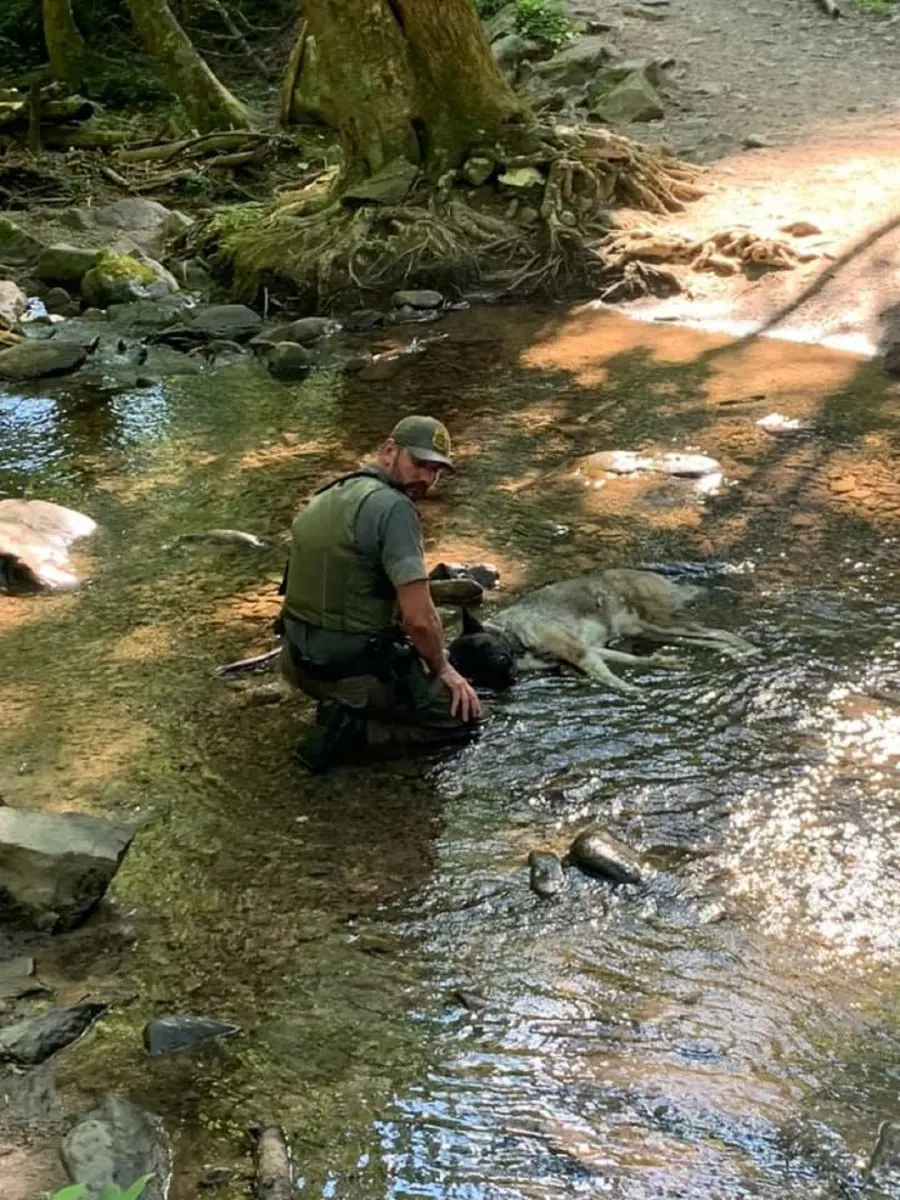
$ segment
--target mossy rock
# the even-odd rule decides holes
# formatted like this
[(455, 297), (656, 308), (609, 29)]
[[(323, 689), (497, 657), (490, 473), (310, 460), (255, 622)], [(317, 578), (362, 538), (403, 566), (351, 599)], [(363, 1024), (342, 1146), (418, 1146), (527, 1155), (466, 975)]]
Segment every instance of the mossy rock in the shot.
[(145, 297), (150, 286), (159, 280), (152, 268), (129, 255), (103, 249), (99, 255), (95, 264), (85, 275), (81, 283), (81, 296), (88, 305), (104, 308), (116, 303), (125, 303)]
[(34, 273), (39, 280), (47, 283), (78, 287), (88, 271), (96, 265), (102, 252), (94, 248), (82, 247), (59, 243), (43, 249), (38, 258)]

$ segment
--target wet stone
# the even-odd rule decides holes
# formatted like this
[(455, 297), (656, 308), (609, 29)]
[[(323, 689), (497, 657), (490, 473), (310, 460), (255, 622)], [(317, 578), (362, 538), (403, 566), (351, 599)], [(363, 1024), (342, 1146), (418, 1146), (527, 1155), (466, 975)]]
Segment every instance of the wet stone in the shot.
[(85, 1003), (70, 1006), (55, 1007), (38, 1016), (25, 1019), (0, 1030), (0, 1061), (22, 1066), (38, 1065), (82, 1036), (106, 1010), (105, 1004)]
[(133, 838), (134, 832), (130, 827), (79, 813), (43, 813), (6, 807), (0, 810), (0, 916), (42, 929), (70, 929), (77, 925), (102, 898)]
[(295, 342), (283, 341), (273, 347), (267, 356), (267, 365), (269, 372), (274, 378), (284, 381), (294, 381), (304, 379), (310, 372), (312, 361), (308, 353), (303, 346)]
[(344, 330), (351, 333), (366, 333), (385, 326), (385, 315), (377, 310), (369, 309), (359, 309), (352, 312), (344, 322)]
[(62, 1143), (62, 1157), (71, 1180), (88, 1184), (85, 1200), (100, 1200), (103, 1190), (112, 1184), (123, 1190), (145, 1175), (153, 1176), (142, 1195), (142, 1200), (167, 1200), (172, 1164), (171, 1153), (160, 1119), (116, 1095), (105, 1095), (97, 1109), (72, 1129)]
[(549, 898), (560, 892), (565, 886), (565, 874), (562, 863), (557, 855), (548, 851), (533, 850), (529, 855), (530, 878), (529, 882), (532, 890), (542, 898)]
[(438, 308), (443, 304), (443, 296), (440, 292), (433, 290), (396, 291), (392, 297), (392, 305), (396, 308), (408, 307), (418, 310), (430, 310)]
[(191, 331), (207, 335), (211, 338), (223, 338), (240, 342), (247, 340), (261, 331), (262, 318), (255, 312), (243, 304), (199, 306), (189, 317), (188, 321)]
[(43, 340), (39, 341), (27, 341), (0, 351), (0, 379), (22, 381), (65, 374), (75, 370), (82, 364), (87, 356), (87, 349), (75, 344)]
[(642, 877), (641, 866), (630, 847), (614, 838), (598, 827), (591, 827), (584, 830), (575, 838), (570, 847), (568, 857), (572, 863), (588, 873), (608, 879), (616, 883), (639, 883)]
[(241, 1032), (240, 1026), (192, 1014), (172, 1014), (151, 1020), (144, 1028), (144, 1045), (149, 1055), (154, 1056), (182, 1051), (207, 1041), (223, 1037), (235, 1036)]
[(301, 345), (309, 344), (340, 330), (340, 324), (332, 319), (319, 317), (308, 317), (280, 326), (266, 334), (260, 335), (260, 339), (269, 341), (274, 344), (282, 342), (297, 343)]

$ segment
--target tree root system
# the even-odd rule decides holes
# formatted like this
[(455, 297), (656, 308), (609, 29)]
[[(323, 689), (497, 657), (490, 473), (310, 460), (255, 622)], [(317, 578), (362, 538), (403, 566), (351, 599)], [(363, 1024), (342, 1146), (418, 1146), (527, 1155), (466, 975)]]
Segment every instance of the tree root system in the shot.
[[(284, 190), (271, 205), (242, 205), (218, 210), (189, 233), (190, 249), (227, 274), (237, 294), (250, 299), (264, 287), (288, 294), (293, 304), (309, 311), (329, 312), (353, 307), (403, 287), (434, 287), (453, 293), (479, 286), (511, 295), (570, 294), (621, 280), (628, 259), (602, 249), (612, 205), (625, 204), (658, 214), (677, 212), (702, 194), (700, 169), (603, 128), (542, 127), (514, 152), (493, 147), (473, 150), (468, 163), (488, 164), (482, 181), (475, 183), (464, 167), (443, 176), (436, 185), (414, 182), (398, 203), (359, 203), (352, 199), (334, 170), (301, 188)], [(631, 270), (632, 288), (652, 275)]]

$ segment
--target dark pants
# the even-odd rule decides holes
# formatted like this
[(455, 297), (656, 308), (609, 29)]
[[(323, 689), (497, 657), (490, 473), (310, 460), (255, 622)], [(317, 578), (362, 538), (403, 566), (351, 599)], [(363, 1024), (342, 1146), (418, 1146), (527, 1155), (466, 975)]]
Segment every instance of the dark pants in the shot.
[(450, 714), (451, 695), (445, 684), (436, 676), (429, 674), (419, 658), (413, 654), (401, 672), (384, 671), (379, 674), (355, 674), (336, 680), (323, 680), (308, 672), (286, 641), (280, 660), (282, 674), (290, 682), (316, 701), (341, 705), (364, 720), (366, 746), (374, 751), (465, 743), (476, 731), (479, 724), (465, 722)]

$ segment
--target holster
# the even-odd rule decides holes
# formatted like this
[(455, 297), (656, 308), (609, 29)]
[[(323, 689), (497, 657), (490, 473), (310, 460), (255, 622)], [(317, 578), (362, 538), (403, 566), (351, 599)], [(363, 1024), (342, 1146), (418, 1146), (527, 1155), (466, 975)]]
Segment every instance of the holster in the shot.
[(311, 678), (324, 682), (335, 682), (354, 676), (371, 675), (386, 684), (405, 677), (411, 670), (416, 658), (415, 649), (401, 631), (392, 631), (386, 634), (374, 636), (370, 639), (362, 652), (351, 657), (326, 663), (315, 662), (302, 655), (292, 643), (288, 641), (291, 657), (296, 667)]

